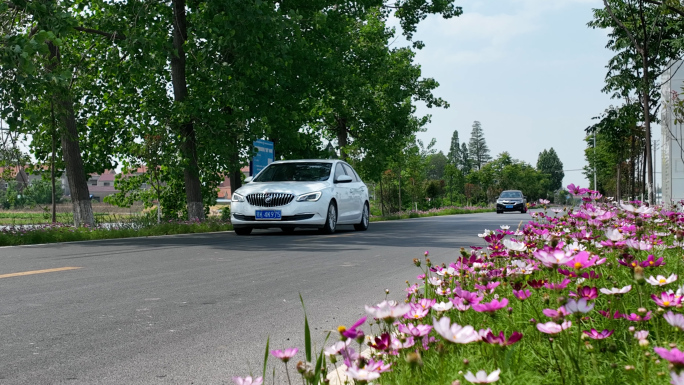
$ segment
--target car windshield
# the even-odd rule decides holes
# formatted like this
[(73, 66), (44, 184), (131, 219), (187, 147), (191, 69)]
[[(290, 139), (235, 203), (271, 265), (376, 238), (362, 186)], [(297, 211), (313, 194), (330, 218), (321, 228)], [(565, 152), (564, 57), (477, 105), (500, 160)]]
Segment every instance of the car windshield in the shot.
[(306, 163), (287, 163), (271, 164), (254, 179), (255, 182), (270, 182), (293, 181), (313, 182), (314, 181), (327, 181), (331, 172), (332, 163), (314, 162)]
[(501, 193), (500, 198), (522, 198), (522, 193), (520, 192), (508, 191), (506, 191)]

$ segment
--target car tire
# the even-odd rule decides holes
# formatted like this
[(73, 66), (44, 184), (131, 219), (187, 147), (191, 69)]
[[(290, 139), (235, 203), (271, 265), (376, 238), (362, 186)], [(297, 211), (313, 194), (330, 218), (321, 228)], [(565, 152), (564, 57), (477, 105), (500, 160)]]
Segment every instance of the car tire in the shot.
[(241, 227), (239, 228), (234, 228), (234, 232), (238, 235), (241, 236), (250, 235), (252, 231), (252, 228), (250, 227)]
[(294, 232), (295, 228), (293, 227), (284, 227), (280, 229), (285, 233), (290, 234)]
[(502, 211), (498, 211), (497, 209), (496, 213), (498, 214), (502, 214), (504, 212)]
[(355, 230), (360, 231), (365, 231), (368, 229), (369, 225), (369, 207), (367, 203), (365, 203), (364, 206), (360, 223), (354, 225)]
[(321, 230), (324, 234), (333, 234), (335, 231), (337, 223), (337, 209), (335, 203), (331, 202), (329, 205), (327, 213), (325, 225)]

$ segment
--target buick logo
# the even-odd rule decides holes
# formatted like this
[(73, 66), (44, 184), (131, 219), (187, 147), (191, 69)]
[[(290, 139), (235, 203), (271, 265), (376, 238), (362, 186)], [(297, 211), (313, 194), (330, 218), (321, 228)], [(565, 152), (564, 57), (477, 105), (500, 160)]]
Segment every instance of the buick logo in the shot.
[(267, 194), (264, 195), (266, 195), (265, 199), (265, 203), (271, 203), (271, 202), (273, 198), (271, 195)]

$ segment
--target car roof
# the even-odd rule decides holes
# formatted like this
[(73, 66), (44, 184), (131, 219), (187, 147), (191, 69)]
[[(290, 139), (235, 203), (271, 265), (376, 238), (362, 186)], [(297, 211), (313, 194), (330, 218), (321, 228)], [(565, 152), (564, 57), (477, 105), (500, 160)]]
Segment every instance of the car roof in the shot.
[(505, 190), (500, 193), (502, 194), (506, 192), (517, 192), (522, 193), (522, 191), (520, 190)]
[(280, 160), (272, 162), (271, 164), (290, 163), (314, 162), (319, 163), (333, 163), (341, 160), (335, 159), (301, 159), (297, 160)]

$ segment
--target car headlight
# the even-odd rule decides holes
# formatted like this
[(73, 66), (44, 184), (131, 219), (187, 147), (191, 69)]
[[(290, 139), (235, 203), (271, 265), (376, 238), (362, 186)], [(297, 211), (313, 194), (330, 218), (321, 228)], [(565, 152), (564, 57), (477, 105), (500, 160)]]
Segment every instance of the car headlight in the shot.
[(233, 193), (232, 198), (232, 202), (244, 202), (245, 200), (243, 196), (237, 193)]
[(300, 195), (296, 200), (298, 202), (314, 202), (319, 200), (322, 194), (321, 192), (310, 192), (312, 193), (308, 193)]

